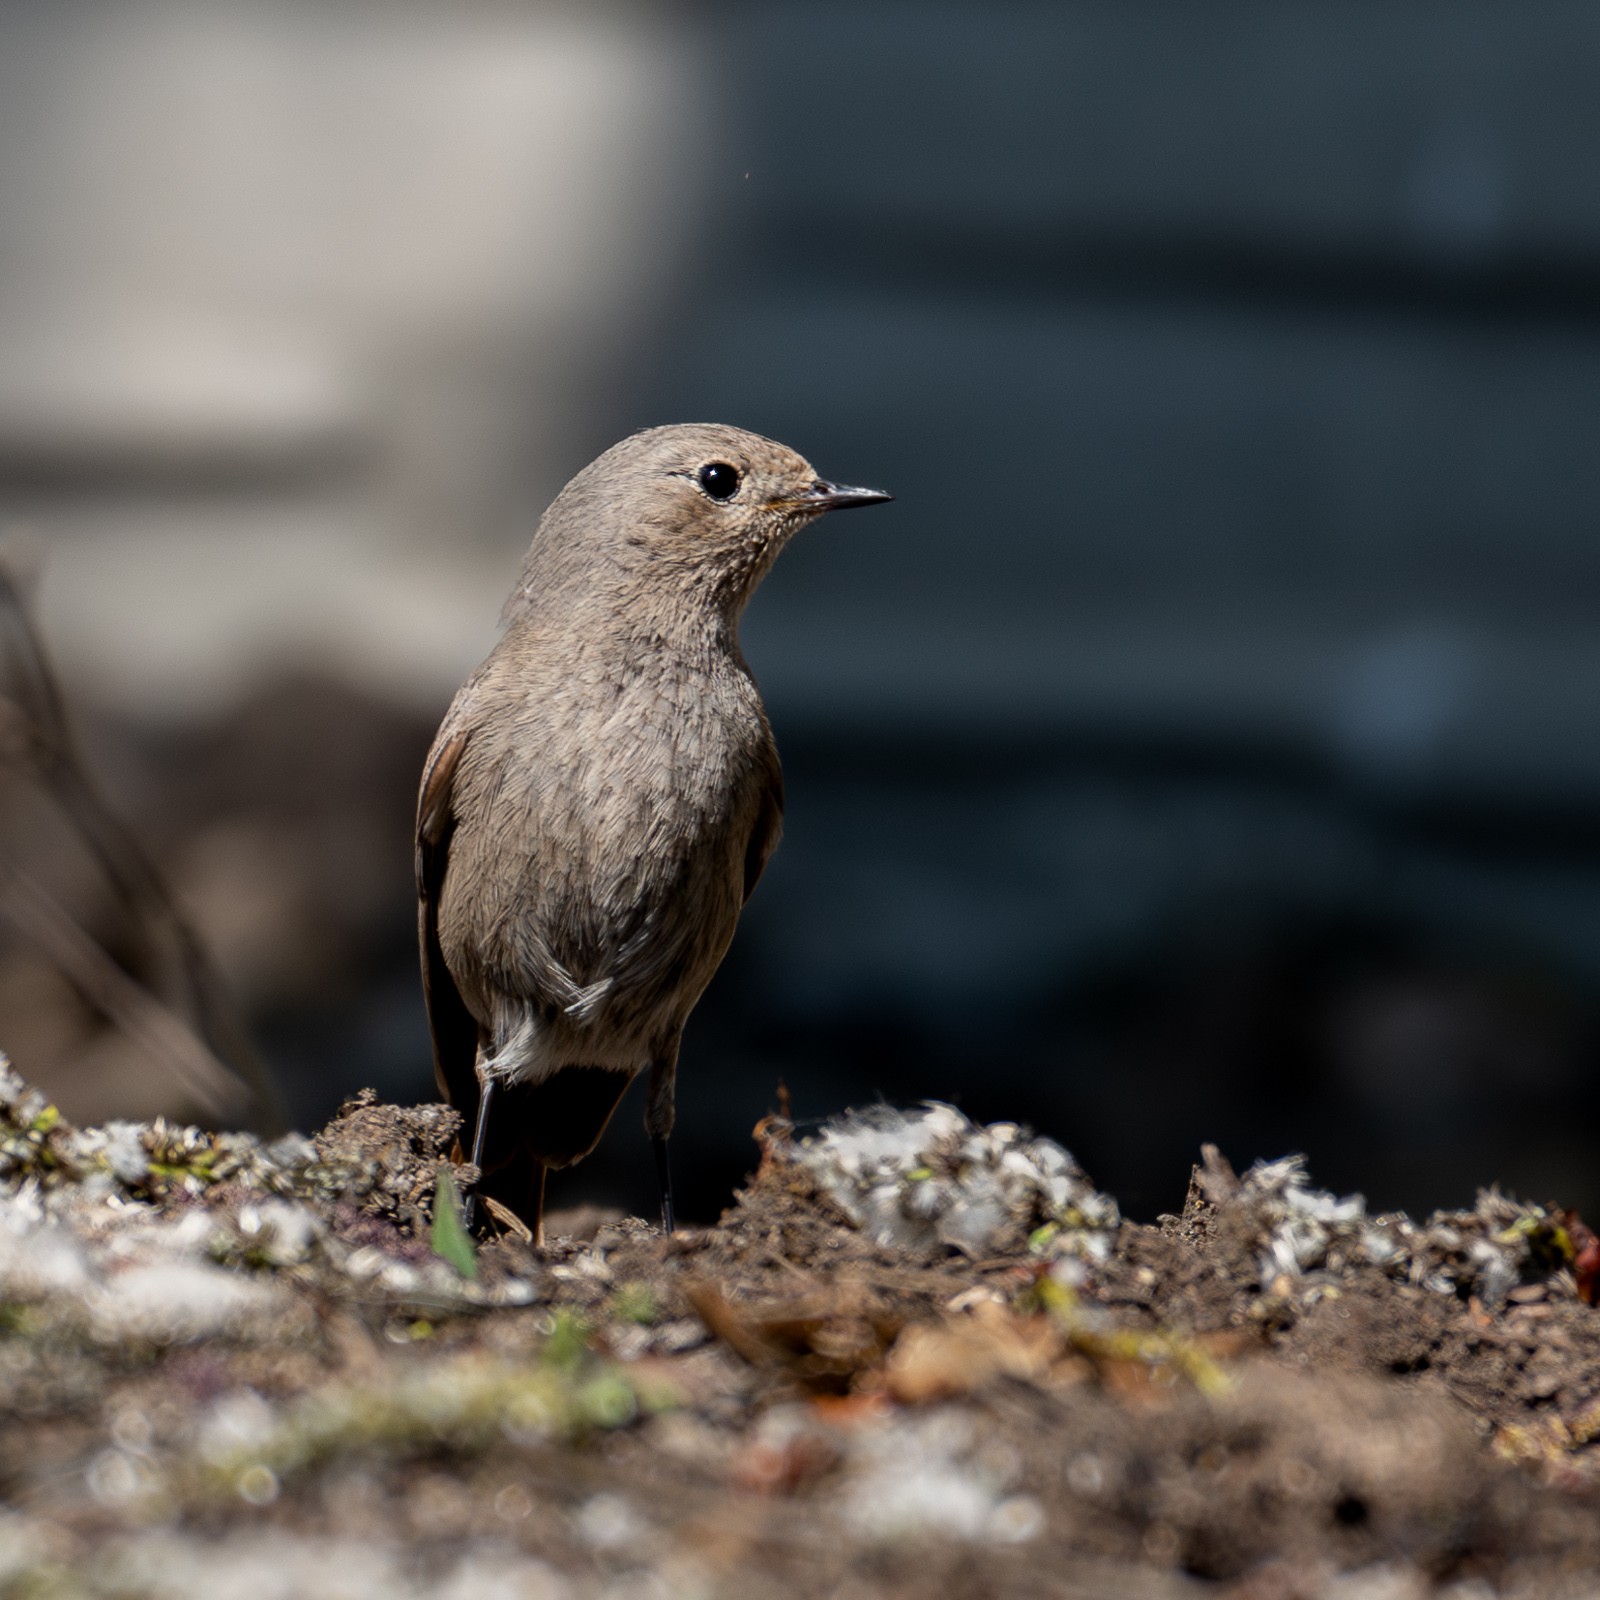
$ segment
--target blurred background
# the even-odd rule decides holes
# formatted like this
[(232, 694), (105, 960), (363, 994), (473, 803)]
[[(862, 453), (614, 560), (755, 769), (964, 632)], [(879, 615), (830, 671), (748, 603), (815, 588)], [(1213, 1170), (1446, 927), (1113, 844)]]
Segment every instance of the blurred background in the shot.
[[(1305, 1149), (1319, 1182), (1413, 1209), (1466, 1202), (1487, 1181), (1600, 1212), (1592, 1130), (1600, 1105), (1600, 261), (1600, 13), (1576, 0), (1510, 8), (1461, 0), (1039, 0), (744, 0), (740, 5), (322, 0), (16, 0), (0, 9), (0, 518), (107, 804), (147, 845), (237, 997), (293, 1124), (311, 1126), (362, 1084), (399, 1098), (433, 1095), (414, 950), (411, 820), (420, 761), (454, 687), (484, 653), (536, 516), (568, 476), (623, 433), (664, 420), (734, 421), (793, 443), (828, 476), (891, 488), (894, 506), (820, 525), (787, 553), (750, 610), (744, 646), (767, 694), (789, 775), (788, 835), (686, 1040), (675, 1156), (688, 1215), (712, 1218), (752, 1159), (749, 1130), (787, 1084), (802, 1120), (874, 1100), (943, 1099), (1054, 1134), (1138, 1217), (1178, 1206), (1201, 1139), (1240, 1162)], [(171, 960), (12, 739), (0, 812), (0, 1044), (74, 1116), (249, 1117), (240, 1095), (176, 1071), (122, 978), (169, 993)], [(596, 1157), (551, 1193), (654, 1207), (636, 1096)]]

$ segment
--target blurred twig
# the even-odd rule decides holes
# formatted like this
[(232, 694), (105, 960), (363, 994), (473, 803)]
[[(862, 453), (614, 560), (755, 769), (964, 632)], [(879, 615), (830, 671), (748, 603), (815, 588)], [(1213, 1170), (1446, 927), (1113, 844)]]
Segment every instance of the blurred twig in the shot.
[(87, 998), (137, 1046), (170, 1070), (212, 1117), (224, 1118), (236, 1109), (239, 1080), (196, 1035), (186, 1022), (141, 984), (127, 974), (49, 893), (27, 874), (14, 873), (0, 896), (0, 914), (45, 954)]
[(209, 1108), (217, 1109), (220, 1072), (238, 1078), (256, 1103), (254, 1121), (266, 1131), (282, 1131), (282, 1120), (271, 1084), (221, 978), (147, 852), (101, 797), (78, 751), (63, 696), (14, 570), (0, 557), (0, 646), (7, 671), (0, 692), (0, 757), (29, 775), (51, 796), (103, 870), (132, 923), (158, 949), (165, 947), (174, 957), (188, 1023), (128, 974), (39, 887), (18, 873), (4, 893), (3, 913), (53, 956), (118, 1025), (162, 1059)]

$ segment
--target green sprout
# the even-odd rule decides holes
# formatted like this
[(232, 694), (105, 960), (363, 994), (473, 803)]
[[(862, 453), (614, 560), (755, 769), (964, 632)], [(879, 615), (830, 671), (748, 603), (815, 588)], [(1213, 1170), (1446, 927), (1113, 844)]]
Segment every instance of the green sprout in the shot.
[(447, 1262), (462, 1278), (473, 1279), (477, 1274), (476, 1249), (465, 1225), (459, 1190), (448, 1165), (441, 1165), (436, 1185), (430, 1244), (433, 1253)]

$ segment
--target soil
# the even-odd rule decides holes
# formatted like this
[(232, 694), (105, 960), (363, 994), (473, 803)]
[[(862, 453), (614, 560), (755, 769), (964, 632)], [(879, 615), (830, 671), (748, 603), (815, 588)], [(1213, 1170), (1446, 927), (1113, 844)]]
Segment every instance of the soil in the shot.
[[(396, 1596), (889, 1597), (1200, 1595), (1395, 1600), (1447, 1590), (1459, 1599), (1586, 1593), (1600, 1566), (1600, 1313), (1589, 1303), (1596, 1246), (1575, 1216), (1485, 1192), (1470, 1209), (1415, 1223), (1315, 1193), (1292, 1162), (1237, 1177), (1214, 1149), (1203, 1153), (1183, 1213), (1150, 1226), (1070, 1216), (1019, 1234), (1010, 1216), (992, 1253), (868, 1227), (818, 1147), (773, 1118), (759, 1128), (760, 1167), (717, 1225), (664, 1237), (650, 1224), (601, 1212), (553, 1217), (544, 1249), (510, 1231), (468, 1247), (436, 1185), (457, 1127), (446, 1107), (402, 1109), (359, 1096), (316, 1139), (270, 1146), (153, 1125), (79, 1134), (12, 1079), (0, 1144), (0, 1495), (0, 1595)], [(900, 1193), (943, 1179), (932, 1158), (901, 1175)]]

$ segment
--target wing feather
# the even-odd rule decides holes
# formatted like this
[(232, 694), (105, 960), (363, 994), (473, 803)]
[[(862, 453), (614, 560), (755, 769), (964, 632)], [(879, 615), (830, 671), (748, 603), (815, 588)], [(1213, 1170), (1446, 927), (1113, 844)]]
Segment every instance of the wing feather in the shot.
[(756, 820), (746, 851), (744, 870), (744, 899), (747, 903), (781, 838), (784, 803), (784, 787), (782, 773), (774, 751)]
[(441, 1094), (462, 1113), (468, 1131), (476, 1115), (478, 1088), (475, 1066), (480, 1026), (467, 1007), (445, 963), (438, 932), (438, 908), (455, 824), (453, 786), (458, 764), (471, 734), (463, 731), (435, 747), (424, 773), (418, 804), (415, 864), (419, 901), (419, 936), (423, 985), (432, 1042), (436, 1080)]

